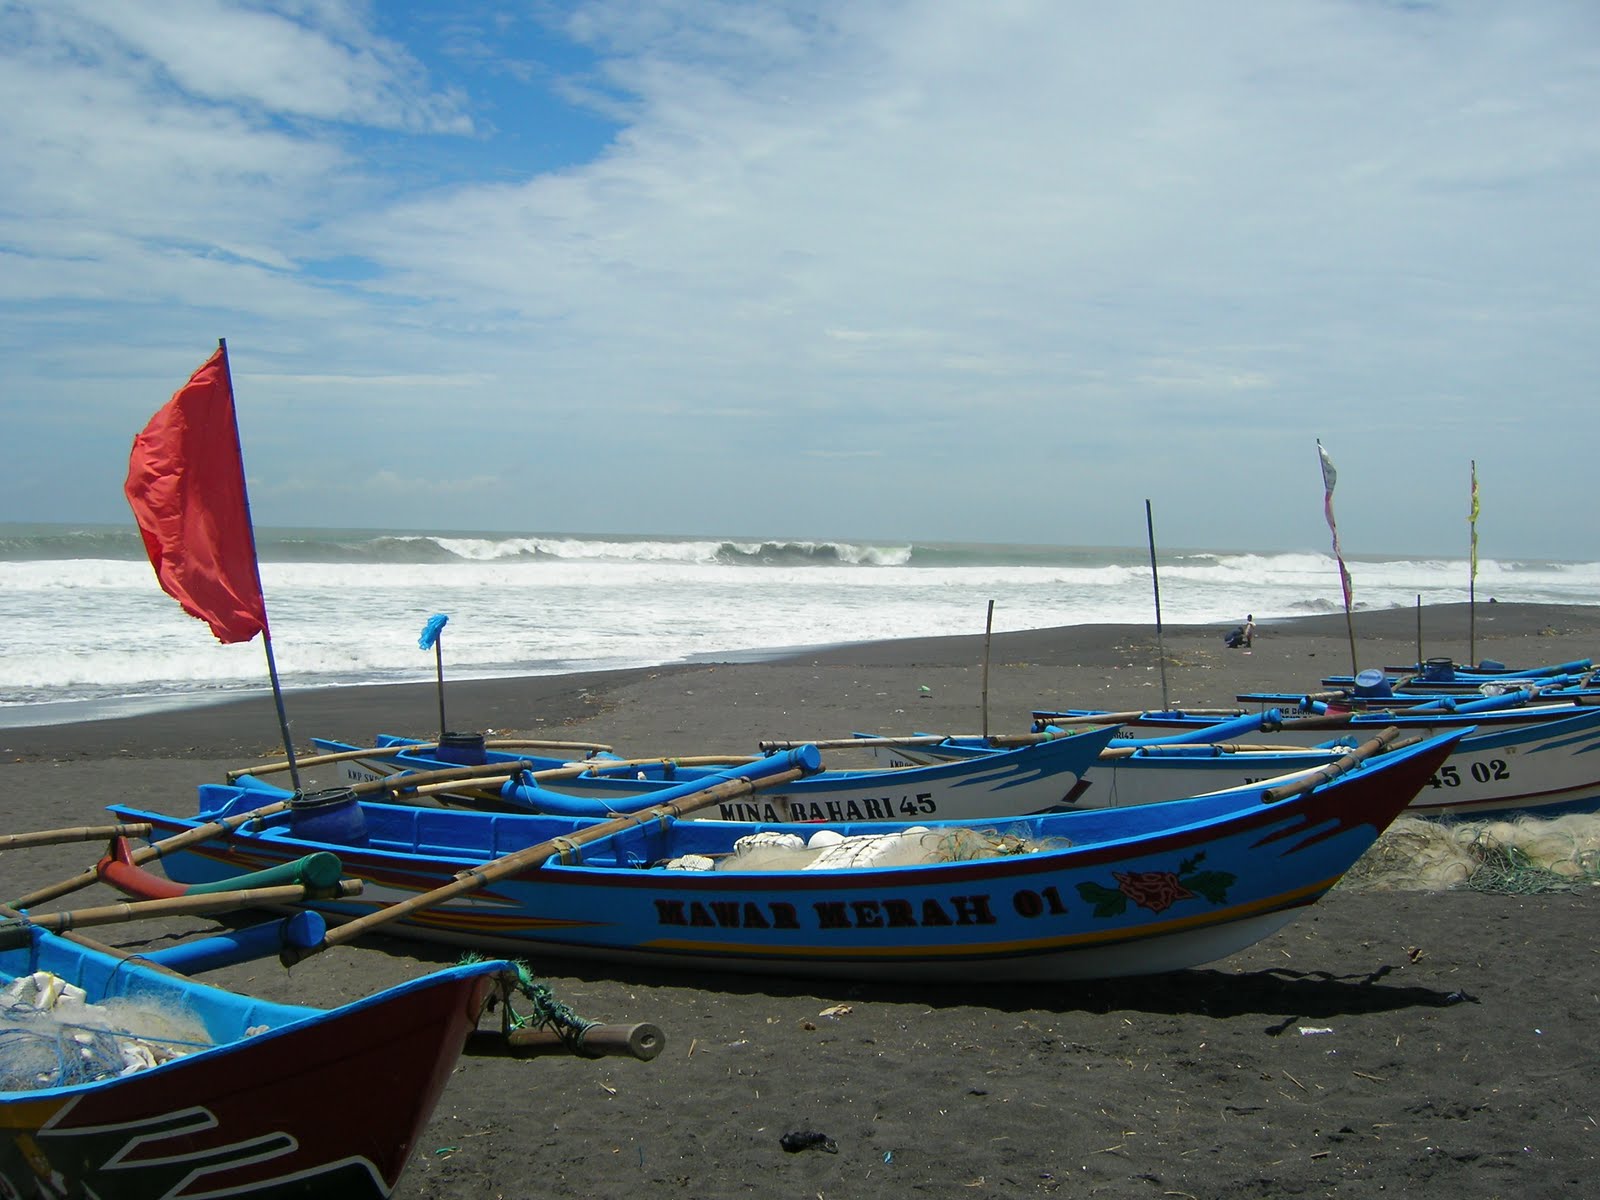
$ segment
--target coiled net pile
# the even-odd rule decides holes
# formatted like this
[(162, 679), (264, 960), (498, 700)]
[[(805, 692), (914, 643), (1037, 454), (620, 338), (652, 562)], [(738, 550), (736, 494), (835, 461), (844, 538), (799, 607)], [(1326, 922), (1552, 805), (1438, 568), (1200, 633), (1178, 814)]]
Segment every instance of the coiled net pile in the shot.
[(0, 1091), (23, 1091), (103, 1081), (147, 1069), (211, 1044), (200, 1018), (182, 1009), (116, 999), (100, 1004), (89, 1003), (83, 990), (46, 971), (16, 978), (0, 992)]
[(767, 830), (739, 839), (728, 856), (687, 855), (667, 862), (667, 870), (771, 871), (818, 870), (903, 866), (965, 861), (1031, 853), (1070, 846), (1066, 838), (1033, 838), (1025, 826), (1006, 831), (953, 827), (936, 830), (915, 826), (893, 832), (845, 836), (828, 829), (819, 830), (807, 840), (793, 834)]
[(1463, 888), (1489, 893), (1519, 895), (1575, 891), (1600, 884), (1600, 814), (1574, 814), (1549, 819), (1533, 817), (1457, 822), (1402, 817), (1392, 825), (1346, 875), (1342, 886), (1367, 889), (1406, 890), (1440, 890)]

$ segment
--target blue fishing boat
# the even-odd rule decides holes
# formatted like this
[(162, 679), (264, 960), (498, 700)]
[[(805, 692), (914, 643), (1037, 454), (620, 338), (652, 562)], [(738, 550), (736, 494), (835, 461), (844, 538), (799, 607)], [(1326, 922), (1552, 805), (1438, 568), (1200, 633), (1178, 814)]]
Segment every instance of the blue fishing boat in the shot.
[(7, 998), (0, 1048), (0, 1177), (8, 1195), (103, 1197), (300, 1197), (339, 1200), (390, 1196), (486, 1002), (517, 976), (511, 963), (492, 960), (441, 970), (331, 1010), (265, 1001), (227, 991), (92, 949), (33, 925), (19, 943), (0, 953), (0, 984)]
[(168, 876), (205, 883), (328, 848), (364, 886), (361, 896), (310, 901), (345, 936), (381, 926), (411, 936), (527, 954), (575, 956), (685, 968), (879, 979), (1069, 979), (1165, 972), (1220, 959), (1274, 932), (1332, 887), (1428, 781), (1458, 740), (1453, 735), (1402, 749), (1279, 789), (1254, 787), (1162, 804), (973, 822), (796, 824), (680, 820), (668, 805), (602, 823), (554, 816), (461, 811), (349, 800), (360, 817), (337, 843), (297, 834), (287, 804), (263, 806), (264, 786), (203, 785), (198, 815), (186, 818), (114, 805), (114, 812), (175, 838), (216, 820), (232, 826), (160, 857)]
[[(836, 821), (979, 820), (1066, 810), (1081, 789), (1083, 776), (1116, 732), (1107, 727), (1011, 748), (980, 761), (932, 763), (909, 770), (821, 770), (777, 788), (730, 800), (697, 816), (732, 821)], [(425, 742), (385, 735), (368, 751), (330, 739), (313, 739), (325, 762), (336, 759), (348, 783), (368, 783), (409, 773), (430, 775), (466, 765), (504, 768), (493, 784), (458, 778), (444, 794), (471, 806), (600, 818), (643, 808), (657, 801), (662, 790), (697, 781), (714, 782), (729, 766), (759, 763), (761, 756), (745, 756), (713, 762), (691, 759), (622, 760), (596, 755), (577, 764), (560, 758), (529, 756), (463, 741)]]
[[(1465, 735), (1410, 804), (1407, 816), (1465, 819), (1531, 813), (1544, 817), (1600, 809), (1600, 707), (1563, 705), (1547, 710), (1535, 722), (1501, 723), (1490, 719), (1495, 710), (1464, 703), (1430, 709), (1422, 706), (1363, 712), (1361, 721), (1325, 711), (1298, 718), (1268, 712), (1248, 744), (1227, 741), (1209, 731), (1230, 726), (1206, 724), (1209, 719), (1169, 713), (1138, 714), (1122, 731), (1189, 728), (1184, 740), (1116, 738), (1086, 775), (1073, 803), (1078, 807), (1150, 803), (1260, 781), (1274, 775), (1316, 770), (1384, 728), (1395, 728), (1414, 738), (1455, 731)], [(982, 737), (930, 738), (862, 740), (881, 743), (875, 752), (888, 764), (993, 754)], [(1347, 731), (1337, 738), (1311, 741), (1338, 729)]]

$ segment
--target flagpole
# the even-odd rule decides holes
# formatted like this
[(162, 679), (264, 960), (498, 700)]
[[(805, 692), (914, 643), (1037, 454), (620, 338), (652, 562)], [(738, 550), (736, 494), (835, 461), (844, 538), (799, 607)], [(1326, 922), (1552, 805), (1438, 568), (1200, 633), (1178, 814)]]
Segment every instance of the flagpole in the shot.
[(1318, 438), (1317, 447), (1325, 490), (1325, 517), (1331, 533), (1333, 554), (1340, 574), (1352, 666), (1352, 679), (1359, 674), (1352, 618), (1352, 589), (1350, 576), (1344, 561), (1333, 509), (1333, 497), (1337, 477), (1337, 473), (1331, 460)]
[[(262, 632), (266, 661), (293, 791), (299, 793), (302, 789), (297, 760), (293, 746), (269, 625), (263, 619)], [(234, 404), (230, 402), (228, 414), (239, 462), (246, 520), (245, 527), (248, 536), (257, 590), (262, 594), (262, 612), (265, 617), (265, 600), (260, 578), (259, 561), (254, 534), (253, 518), (250, 511), (248, 489), (244, 486), (242, 450)], [(231, 378), (231, 371), (225, 339), (219, 338), (219, 348), (230, 401), (234, 394)]]
[(442, 658), (442, 630), (448, 622), (448, 614), (436, 613), (431, 616), (425, 624), (418, 642), (420, 649), (433, 649), (435, 654), (438, 704), (439, 712), (439, 735), (440, 745), (444, 742), (448, 727), (446, 721), (444, 681)]
[(1471, 500), (1469, 514), (1470, 540), (1469, 595), (1469, 663), (1477, 663), (1475, 650), (1475, 579), (1477, 568), (1477, 544), (1476, 521), (1479, 512), (1478, 489), (1476, 476), (1475, 458), (1471, 463)]
[(1147, 530), (1154, 594), (1155, 614), (1162, 692), (1162, 708), (1165, 712), (1169, 707), (1167, 675), (1166, 671), (1159, 587), (1151, 501), (1147, 498), (1145, 502), (1147, 521)]

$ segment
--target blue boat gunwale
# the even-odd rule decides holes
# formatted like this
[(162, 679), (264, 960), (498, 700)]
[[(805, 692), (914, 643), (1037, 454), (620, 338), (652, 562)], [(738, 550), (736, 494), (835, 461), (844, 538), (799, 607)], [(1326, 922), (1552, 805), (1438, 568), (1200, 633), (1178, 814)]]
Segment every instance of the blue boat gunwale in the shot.
[[(1069, 731), (1055, 737), (1000, 752), (984, 767), (976, 767), (969, 761), (959, 760), (902, 768), (827, 768), (785, 785), (783, 792), (798, 795), (891, 777), (898, 786), (913, 787), (923, 783), (939, 783), (953, 776), (968, 778), (975, 783), (989, 782), (980, 772), (986, 770), (997, 776), (1022, 767), (1039, 770), (1051, 768), (1057, 760), (1072, 758), (1091, 748), (1097, 753), (1116, 736), (1117, 726), (1109, 725), (1099, 728)], [(711, 778), (723, 767), (672, 764), (670, 756), (663, 759), (664, 766), (645, 768), (599, 758), (559, 761), (573, 765), (587, 765), (594, 769), (579, 779), (558, 781), (545, 786), (559, 792), (565, 787), (603, 791), (614, 790), (630, 794), (649, 793), (640, 783), (659, 785)], [(443, 764), (431, 755), (402, 752), (384, 757), (395, 765), (419, 771), (438, 769)], [(491, 751), (486, 761), (499, 761), (502, 753), (508, 766), (519, 761), (540, 762), (544, 759)], [(386, 748), (410, 742), (395, 740), (395, 735), (379, 735), (375, 747)], [(344, 747), (344, 743), (320, 738), (319, 745)], [(435, 743), (416, 741), (418, 749), (431, 748)], [(634, 776), (642, 771), (647, 776), (643, 781)]]

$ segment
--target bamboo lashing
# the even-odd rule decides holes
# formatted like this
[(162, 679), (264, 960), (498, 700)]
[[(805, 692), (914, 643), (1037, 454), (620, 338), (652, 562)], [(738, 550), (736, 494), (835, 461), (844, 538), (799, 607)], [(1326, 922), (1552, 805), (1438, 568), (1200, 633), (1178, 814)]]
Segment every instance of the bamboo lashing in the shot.
[(1398, 726), (1390, 726), (1335, 762), (1319, 768), (1292, 782), (1264, 791), (1261, 797), (1262, 804), (1274, 804), (1309, 791), (1348, 772), (1373, 755), (1391, 748), (1401, 731)]

